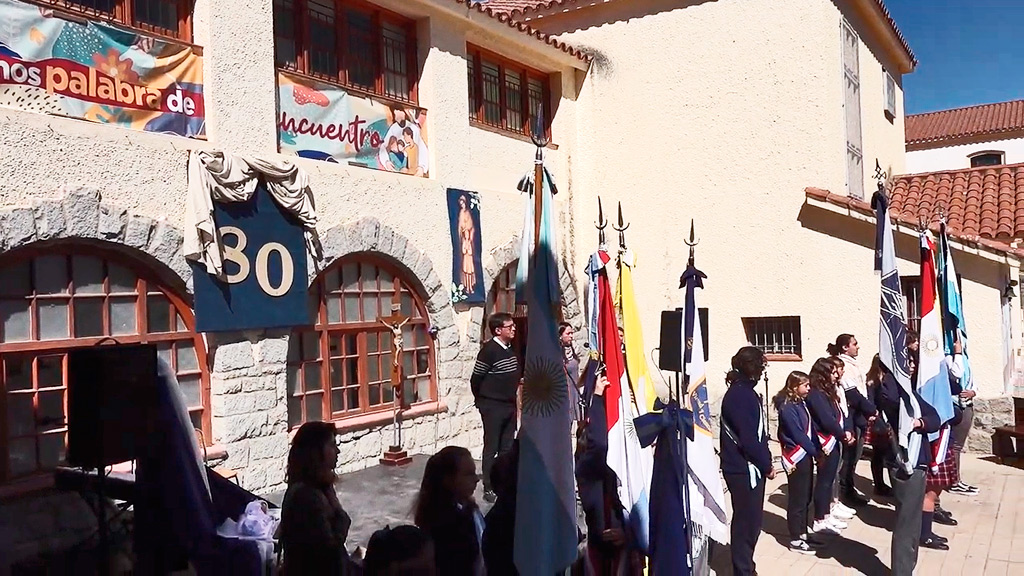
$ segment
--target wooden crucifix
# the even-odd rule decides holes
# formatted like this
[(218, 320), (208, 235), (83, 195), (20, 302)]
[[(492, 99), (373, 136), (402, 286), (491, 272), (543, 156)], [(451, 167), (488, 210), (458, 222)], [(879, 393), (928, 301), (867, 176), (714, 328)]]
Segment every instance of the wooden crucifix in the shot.
[(401, 427), (401, 413), (403, 408), (404, 390), (401, 358), (404, 347), (403, 328), (409, 321), (411, 317), (401, 314), (399, 303), (392, 303), (391, 315), (379, 317), (378, 321), (390, 330), (392, 334), (392, 361), (391, 378), (393, 393), (393, 404), (394, 418), (393, 422), (394, 434), (393, 443), (380, 460), (381, 464), (392, 466), (400, 466), (408, 463), (412, 460), (402, 448)]

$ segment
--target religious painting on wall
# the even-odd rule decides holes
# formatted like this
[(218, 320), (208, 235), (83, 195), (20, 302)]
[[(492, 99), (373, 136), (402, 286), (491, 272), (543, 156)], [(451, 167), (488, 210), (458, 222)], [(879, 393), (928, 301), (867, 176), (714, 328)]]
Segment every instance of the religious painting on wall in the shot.
[(447, 201), (453, 250), (451, 294), (453, 303), (463, 303), (472, 304), (485, 302), (486, 294), (483, 277), (482, 258), (482, 244), (480, 232), (480, 199), (478, 193), (448, 188)]
[(429, 177), (430, 167), (425, 109), (404, 105), (390, 105), (371, 98), (350, 93), (342, 88), (304, 78), (278, 73), (279, 104), (279, 147), (281, 152), (308, 158), (424, 177)]
[(205, 136), (205, 115), (203, 89), (203, 58), (189, 46), (161, 40), (111, 25), (61, 18), (52, 10), (14, 0), (0, 0), (0, 106), (32, 112), (73, 117), (137, 130), (200, 138)]

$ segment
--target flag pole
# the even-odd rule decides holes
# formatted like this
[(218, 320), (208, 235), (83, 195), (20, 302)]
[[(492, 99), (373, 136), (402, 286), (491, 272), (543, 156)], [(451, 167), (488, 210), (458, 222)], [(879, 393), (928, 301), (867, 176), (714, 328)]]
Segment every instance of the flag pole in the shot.
[[(692, 517), (689, 483), (690, 470), (687, 438), (681, 436), (679, 440), (684, 470), (683, 476), (685, 484), (683, 488), (685, 510), (688, 530), (686, 536), (687, 557), (691, 573), (694, 569), (694, 557), (693, 534), (694, 524)], [(689, 240), (684, 241), (689, 248), (689, 253), (687, 269), (695, 268), (695, 247), (700, 241), (696, 239), (694, 219), (691, 219), (691, 227)], [(689, 387), (688, 375), (686, 371), (686, 357), (685, 350), (689, 349), (692, 357), (693, 347), (686, 339), (693, 338), (695, 324), (690, 327), (689, 334), (684, 334), (683, 347), (684, 351), (681, 366), (684, 372), (687, 388)], [(679, 409), (683, 406), (682, 401), (680, 379), (677, 372), (677, 388), (676, 392)], [(686, 290), (686, 298), (687, 302), (684, 306), (684, 328), (685, 326), (685, 306), (688, 306), (690, 292), (695, 291), (695, 287), (688, 284)], [(700, 323), (699, 312), (694, 305), (692, 323)]]
[(536, 118), (531, 133), (531, 138), (536, 147), (534, 179), (534, 249), (538, 245), (541, 226), (542, 210), (542, 197), (544, 172), (543, 161), (543, 150), (548, 144), (548, 140), (544, 126), (543, 105), (538, 109)]

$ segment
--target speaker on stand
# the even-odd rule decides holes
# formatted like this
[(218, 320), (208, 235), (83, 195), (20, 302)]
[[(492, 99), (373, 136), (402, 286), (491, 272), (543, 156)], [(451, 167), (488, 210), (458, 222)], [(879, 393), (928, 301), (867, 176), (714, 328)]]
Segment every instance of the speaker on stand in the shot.
[(109, 529), (106, 511), (104, 488), (107, 466), (137, 459), (154, 427), (155, 418), (151, 416), (158, 402), (157, 350), (154, 345), (98, 345), (97, 346), (69, 351), (67, 363), (68, 397), (68, 442), (67, 461), (70, 466), (97, 471), (96, 489), (99, 548), (97, 560), (98, 574), (109, 574)]

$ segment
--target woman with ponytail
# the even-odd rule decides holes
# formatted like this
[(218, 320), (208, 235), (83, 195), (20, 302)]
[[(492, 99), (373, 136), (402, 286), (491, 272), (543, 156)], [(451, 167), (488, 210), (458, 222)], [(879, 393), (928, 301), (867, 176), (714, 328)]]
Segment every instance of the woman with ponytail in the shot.
[(763, 351), (755, 347), (747, 346), (739, 350), (731, 361), (732, 368), (725, 377), (729, 388), (723, 399), (721, 425), (721, 467), (732, 500), (733, 518), (731, 525), (731, 550), (734, 576), (750, 576), (756, 574), (753, 558), (755, 548), (762, 526), (766, 479), (773, 479), (776, 475), (768, 445), (767, 424), (760, 397), (754, 389), (767, 364)]
[(831, 357), (842, 365), (840, 379), (841, 388), (839, 392), (844, 405), (846, 414), (851, 420), (855, 443), (844, 449), (839, 476), (840, 497), (844, 503), (855, 507), (867, 505), (868, 500), (857, 492), (854, 484), (855, 470), (863, 449), (863, 440), (865, 432), (874, 422), (877, 415), (877, 407), (867, 398), (866, 379), (856, 360), (859, 353), (859, 344), (852, 334), (839, 334), (834, 344), (829, 344), (827, 350)]

